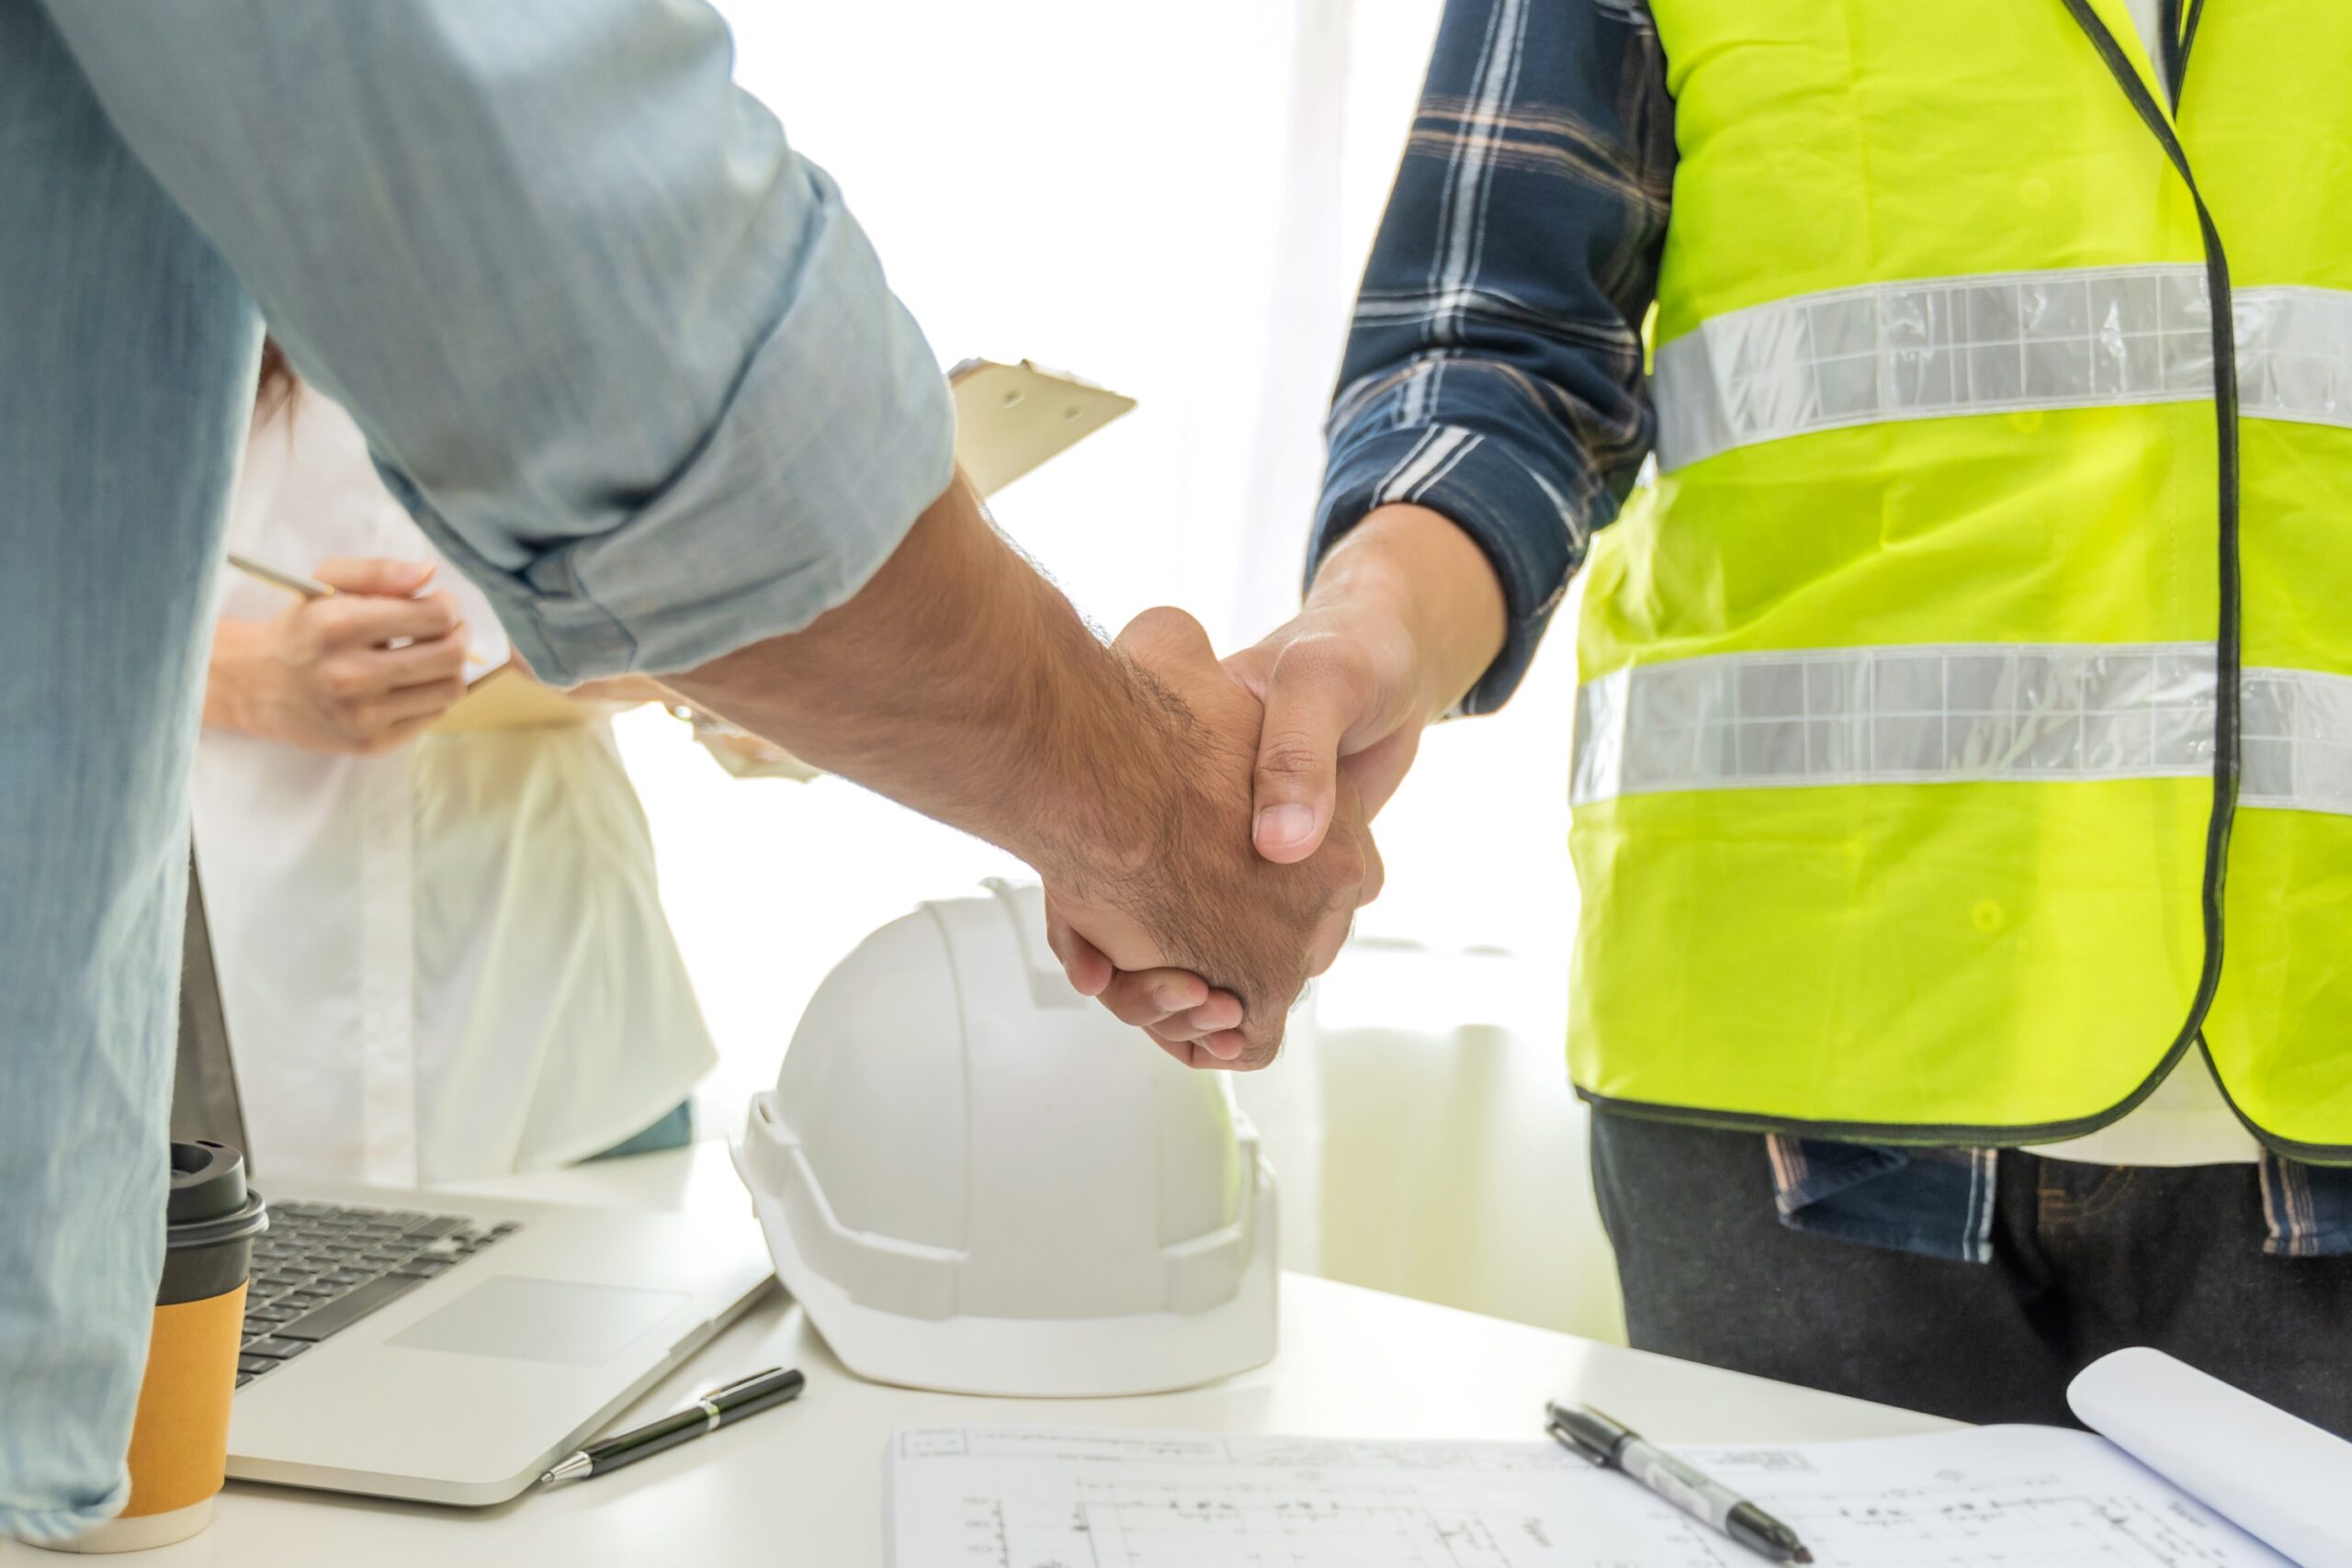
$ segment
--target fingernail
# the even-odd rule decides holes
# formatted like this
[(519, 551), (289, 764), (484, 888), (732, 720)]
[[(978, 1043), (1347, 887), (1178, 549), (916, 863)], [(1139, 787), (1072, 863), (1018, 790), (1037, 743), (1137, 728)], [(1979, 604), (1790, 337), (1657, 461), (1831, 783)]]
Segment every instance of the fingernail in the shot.
[(1315, 818), (1312, 808), (1299, 803), (1271, 807), (1260, 813), (1255, 825), (1255, 839), (1261, 845), (1270, 848), (1287, 848), (1305, 841), (1312, 833)]
[(1187, 1005), (1182, 988), (1171, 983), (1155, 987), (1152, 993), (1155, 1003), (1165, 1011), (1172, 1012)]

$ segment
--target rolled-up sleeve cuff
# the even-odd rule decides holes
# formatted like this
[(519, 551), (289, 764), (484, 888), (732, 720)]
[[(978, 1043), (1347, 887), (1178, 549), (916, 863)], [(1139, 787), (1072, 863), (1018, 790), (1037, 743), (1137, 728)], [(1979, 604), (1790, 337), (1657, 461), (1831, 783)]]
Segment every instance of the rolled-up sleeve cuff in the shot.
[(1445, 514), (1481, 546), (1498, 576), (1505, 596), (1508, 623), (1503, 650), (1456, 708), (1465, 716), (1491, 712), (1504, 705), (1522, 679), (1565, 590), (1572, 562), (1570, 541), (1574, 521), (1559, 493), (1499, 441), (1456, 426), (1434, 425), (1382, 431), (1340, 444), (1328, 472), (1309, 556), (1308, 581), (1329, 549), (1371, 511), (1381, 505), (1406, 502)]
[(108, 1493), (83, 1506), (45, 1509), (15, 1509), (0, 1504), (0, 1542), (12, 1538), (36, 1545), (54, 1547), (74, 1540), (117, 1516), (129, 1501), (130, 1490), (127, 1472), (119, 1475)]
[(804, 263), (793, 300), (759, 346), (707, 437), (668, 482), (611, 529), (549, 548), (516, 572), (482, 562), (413, 486), (386, 476), (436, 543), (489, 593), (518, 652), (542, 679), (560, 685), (625, 672), (663, 673), (691, 669), (747, 645), (800, 629), (856, 593), (896, 549), (918, 515), (945, 490), (953, 474), (954, 408), (938, 365), (915, 321), (887, 288), (879, 264), (854, 221), (837, 211)]

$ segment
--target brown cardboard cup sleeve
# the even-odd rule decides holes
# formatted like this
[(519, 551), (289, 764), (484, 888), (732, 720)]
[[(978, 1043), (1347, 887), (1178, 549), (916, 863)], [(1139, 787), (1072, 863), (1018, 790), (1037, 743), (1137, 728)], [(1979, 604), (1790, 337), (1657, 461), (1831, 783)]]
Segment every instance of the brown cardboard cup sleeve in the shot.
[(224, 1483), (231, 1404), (235, 1384), (253, 1238), (267, 1227), (266, 1204), (245, 1186), (242, 1157), (236, 1150), (212, 1143), (174, 1143), (166, 1256), (129, 1450), (130, 1498), (120, 1516), (65, 1545), (68, 1551), (107, 1552), (140, 1550), (188, 1538), (209, 1524), (212, 1499)]

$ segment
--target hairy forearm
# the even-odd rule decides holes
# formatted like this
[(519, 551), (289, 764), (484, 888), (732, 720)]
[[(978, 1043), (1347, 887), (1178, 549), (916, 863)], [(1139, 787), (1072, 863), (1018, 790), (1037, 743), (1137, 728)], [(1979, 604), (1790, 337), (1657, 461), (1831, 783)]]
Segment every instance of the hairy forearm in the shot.
[(1250, 773), (1264, 709), (1217, 660), (1199, 625), (1176, 610), (1148, 611), (1105, 648), (1057, 591), (994, 532), (961, 478), (924, 513), (877, 574), (849, 601), (803, 628), (663, 680), (689, 702), (833, 772), (1013, 852), (1044, 874), (1054, 912), (1048, 933), (1065, 930), (1122, 971), (1186, 968), (1240, 999), (1247, 1049), (1233, 1065), (1261, 1066), (1280, 1044), (1284, 1012), (1306, 976), (1329, 961), (1352, 910), (1378, 886), (1378, 871), (1353, 798), (1322, 850), (1294, 863), (1269, 863), (1252, 849)]
[(1508, 623), (1502, 585), (1483, 549), (1465, 533), (1440, 513), (1411, 504), (1390, 504), (1371, 512), (1331, 549), (1317, 571), (1306, 601), (1309, 608), (1343, 606), (1390, 620), (1404, 632), (1415, 654), (1416, 712), (1424, 723), (1447, 714), (1487, 670), (1503, 647)]
[(1062, 595), (992, 530), (961, 479), (924, 513), (878, 574), (855, 597), (799, 632), (755, 645), (664, 682), (688, 700), (831, 771), (1008, 849), (1051, 876), (1087, 886), (1158, 852), (1153, 826), (1177, 818), (1169, 767), (1184, 718), (1130, 662), (1102, 644)]

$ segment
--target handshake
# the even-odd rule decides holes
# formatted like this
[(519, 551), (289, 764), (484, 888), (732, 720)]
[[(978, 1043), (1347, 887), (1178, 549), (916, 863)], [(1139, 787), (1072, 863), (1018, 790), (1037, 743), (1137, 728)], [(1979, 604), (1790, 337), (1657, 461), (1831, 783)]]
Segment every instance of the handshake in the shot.
[(1165, 723), (1148, 724), (1139, 744), (1150, 759), (1133, 814), (1102, 840), (1119, 847), (1102, 864), (1046, 872), (1049, 938), (1072, 983), (1189, 1066), (1250, 1070), (1271, 1063), (1281, 1045), (1284, 1015), (1306, 980), (1333, 962), (1357, 908), (1377, 896), (1384, 873), (1367, 825), (1404, 779), (1426, 726), (1450, 711), (1501, 650), (1506, 616), (1500, 586), (1481, 548), (1445, 517), (1413, 505), (1376, 509), (1324, 558), (1302, 613), (1259, 643), (1218, 664), (1200, 626), (1179, 610), (1151, 610), (1126, 628), (1113, 649)]
[(1363, 706), (1362, 674), (1338, 642), (1298, 638), (1293, 626), (1220, 666), (1200, 626), (1179, 609), (1151, 609), (1133, 622), (1113, 646), (1146, 716), (1129, 789), (1141, 785), (1128, 821), (1104, 820), (1100, 850), (1046, 877), (1048, 937), (1071, 982), (1190, 1066), (1254, 1069), (1272, 1061), (1281, 1043), (1284, 1015), (1307, 978), (1328, 968), (1346, 938), (1355, 910), (1378, 894), (1383, 875), (1361, 786), (1339, 773), (1339, 737), (1348, 710)]
[(1378, 893), (1383, 871), (1367, 826), (1410, 767), (1423, 727), (1453, 707), (1502, 649), (1506, 614), (1501, 586), (1481, 547), (1443, 515), (1408, 504), (1378, 507), (1325, 555), (1302, 613), (1255, 646), (1220, 663), (1197, 622), (1172, 608), (1146, 612), (1106, 649), (1055, 588), (994, 532), (961, 482), (931, 507), (865, 588), (808, 626), (664, 680), (686, 700), (832, 772), (1012, 851), (1037, 869), (1046, 884), (1050, 941), (1072, 982), (1191, 1066), (1264, 1066), (1279, 1051), (1286, 1012), (1306, 980), (1333, 962), (1356, 909)]

